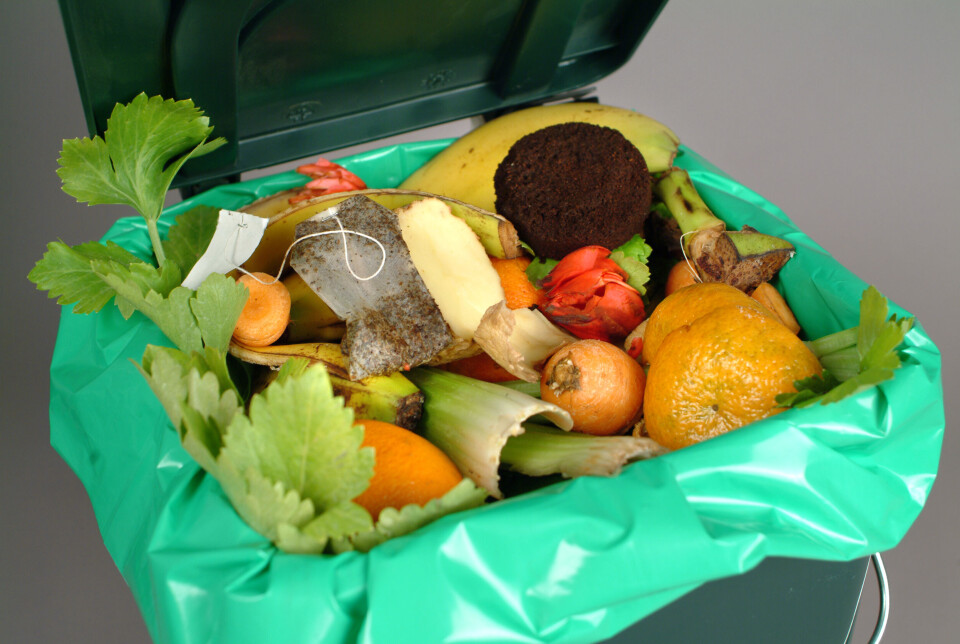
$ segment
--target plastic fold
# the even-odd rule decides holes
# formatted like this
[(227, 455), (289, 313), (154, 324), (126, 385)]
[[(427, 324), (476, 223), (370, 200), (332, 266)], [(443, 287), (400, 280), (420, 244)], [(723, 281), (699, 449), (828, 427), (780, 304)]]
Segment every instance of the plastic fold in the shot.
[[(310, 556), (282, 554), (238, 517), (215, 480), (203, 472), (183, 449), (162, 408), (136, 368), (148, 343), (170, 345), (155, 326), (138, 314), (125, 321), (112, 303), (95, 315), (75, 315), (64, 309), (51, 368), (51, 442), (87, 488), (106, 546), (137, 600), (151, 635), (157, 642), (589, 642), (608, 637), (707, 581), (745, 572), (770, 555), (846, 561), (896, 546), (921, 511), (937, 472), (944, 422), (939, 352), (918, 323), (909, 333), (902, 348), (903, 365), (892, 380), (838, 403), (786, 412), (690, 448), (628, 466), (617, 478), (578, 478), (448, 517), (361, 554)], [(860, 295), (867, 286), (797, 228), (782, 211), (685, 148), (675, 163), (688, 170), (708, 205), (734, 229), (748, 223), (763, 232), (788, 238), (798, 250), (779, 275), (779, 285), (810, 338), (857, 325)], [(372, 187), (392, 187), (451, 141), (445, 140), (393, 146), (338, 160)], [(199, 203), (237, 210), (254, 199), (304, 183), (306, 178), (291, 172), (214, 189), (168, 209), (161, 220), (168, 226), (177, 214)], [(120, 219), (105, 236), (146, 257), (151, 247), (140, 218)], [(892, 303), (892, 313), (908, 314)]]

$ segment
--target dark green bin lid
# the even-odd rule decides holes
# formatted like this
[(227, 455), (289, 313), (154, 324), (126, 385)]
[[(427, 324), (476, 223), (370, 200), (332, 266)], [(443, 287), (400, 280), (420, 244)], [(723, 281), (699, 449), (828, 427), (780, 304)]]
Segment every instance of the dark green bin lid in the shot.
[(544, 100), (585, 87), (610, 74), (629, 59), (667, 0), (414, 0), (409, 2), (293, 0), (59, 0), (90, 134), (102, 133), (115, 102), (127, 102), (140, 92), (177, 99), (190, 98), (210, 116), (216, 135), (227, 137), (228, 145), (185, 166), (175, 185), (197, 184), (462, 118)]

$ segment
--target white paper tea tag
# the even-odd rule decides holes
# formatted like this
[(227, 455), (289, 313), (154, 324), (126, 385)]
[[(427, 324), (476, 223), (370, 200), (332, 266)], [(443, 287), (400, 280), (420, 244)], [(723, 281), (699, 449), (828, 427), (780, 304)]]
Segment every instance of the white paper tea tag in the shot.
[(206, 277), (213, 273), (227, 273), (238, 267), (252, 255), (262, 238), (269, 219), (248, 214), (222, 209), (219, 213), (217, 228), (206, 250), (183, 281), (182, 285), (191, 289), (197, 289)]

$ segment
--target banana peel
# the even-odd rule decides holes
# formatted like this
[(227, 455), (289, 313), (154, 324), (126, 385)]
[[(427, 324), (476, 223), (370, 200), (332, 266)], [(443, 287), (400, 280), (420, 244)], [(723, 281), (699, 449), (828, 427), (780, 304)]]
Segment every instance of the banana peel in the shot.
[(506, 114), (490, 121), (461, 137), (422, 166), (403, 182), (398, 188), (430, 192), (459, 200), (491, 212), (495, 211), (494, 173), (514, 143), (526, 135), (549, 126), (567, 122), (584, 122), (616, 129), (638, 148), (652, 174), (669, 170), (677, 153), (679, 139), (668, 127), (649, 117), (629, 109), (591, 103), (568, 103), (533, 107)]
[(244, 362), (271, 368), (264, 371), (261, 386), (266, 386), (276, 375), (277, 370), (288, 360), (294, 358), (306, 359), (313, 365), (321, 365), (327, 370), (335, 395), (343, 397), (346, 406), (353, 409), (356, 418), (379, 420), (415, 430), (421, 416), (424, 398), (420, 390), (401, 373), (370, 377), (355, 381), (350, 380), (348, 372), (348, 361), (341, 351), (339, 344), (320, 342), (268, 346), (254, 348), (232, 341), (229, 347), (230, 354)]
[(706, 282), (723, 282), (749, 293), (762, 283), (771, 280), (795, 253), (795, 248), (790, 242), (774, 236), (763, 234), (748, 226), (738, 231), (727, 231), (724, 222), (715, 216), (699, 194), (686, 171), (679, 168), (674, 168), (661, 176), (654, 185), (654, 193), (666, 207), (679, 229), (681, 246), (684, 254), (696, 267), (700, 280)]
[(315, 340), (333, 340), (342, 337), (344, 329), (343, 321), (309, 286), (298, 273), (291, 273), (282, 280), (290, 294), (291, 302), (290, 320), (284, 337), (290, 344)]

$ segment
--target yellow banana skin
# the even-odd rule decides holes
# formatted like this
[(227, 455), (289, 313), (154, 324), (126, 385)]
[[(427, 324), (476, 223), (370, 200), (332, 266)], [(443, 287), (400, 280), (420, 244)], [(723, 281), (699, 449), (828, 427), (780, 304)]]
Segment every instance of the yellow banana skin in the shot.
[(339, 343), (317, 342), (270, 346), (254, 348), (243, 345), (233, 340), (228, 350), (233, 356), (245, 362), (271, 368), (262, 372), (264, 380), (260, 385), (265, 386), (276, 374), (276, 370), (290, 358), (303, 358), (314, 364), (320, 364), (327, 370), (335, 395), (343, 397), (345, 406), (353, 408), (356, 418), (380, 420), (411, 429), (416, 427), (421, 415), (424, 397), (417, 387), (400, 373), (366, 378), (358, 381), (351, 381), (348, 376), (346, 357), (341, 353)]
[(539, 106), (510, 113), (488, 122), (460, 138), (416, 171), (400, 185), (400, 189), (424, 191), (457, 199), (495, 213), (494, 175), (497, 167), (514, 143), (524, 136), (545, 127), (566, 122), (585, 122), (616, 129), (639, 149), (651, 173), (661, 172), (671, 168), (680, 140), (668, 127), (649, 117), (628, 109), (592, 103), (568, 103), (555, 105)]
[(293, 272), (282, 280), (291, 295), (291, 307), (290, 322), (287, 329), (287, 340), (291, 343), (307, 342), (320, 340), (322, 335), (328, 335), (325, 330), (342, 321), (318, 295), (310, 288), (299, 274)]

